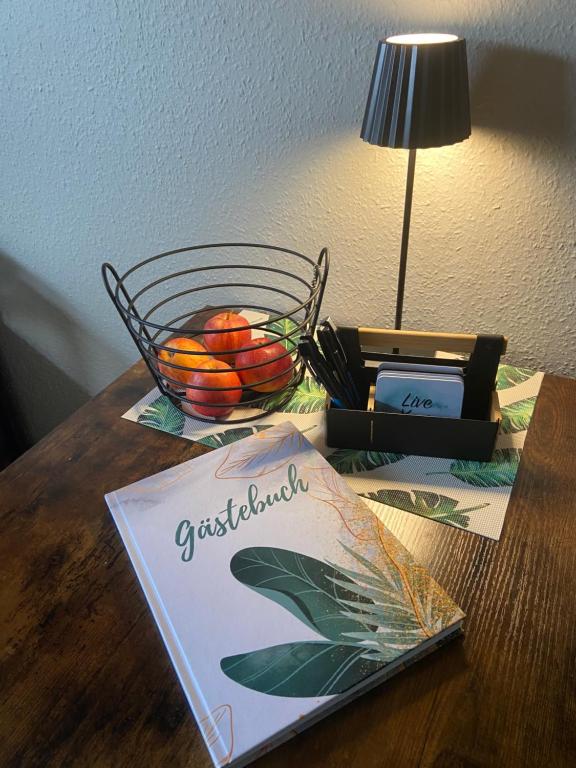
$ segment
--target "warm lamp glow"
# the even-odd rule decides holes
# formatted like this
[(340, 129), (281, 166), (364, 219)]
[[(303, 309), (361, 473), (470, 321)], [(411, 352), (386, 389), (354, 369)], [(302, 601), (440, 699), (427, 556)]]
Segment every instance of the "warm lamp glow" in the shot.
[(451, 34), (423, 33), (417, 34), (396, 35), (385, 39), (388, 44), (389, 43), (403, 45), (419, 45), (436, 44), (452, 42), (458, 40), (458, 36)]

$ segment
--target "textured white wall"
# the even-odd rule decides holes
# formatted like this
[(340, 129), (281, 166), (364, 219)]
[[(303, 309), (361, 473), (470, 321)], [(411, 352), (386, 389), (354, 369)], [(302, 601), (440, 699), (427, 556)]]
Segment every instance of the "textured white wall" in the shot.
[(2, 85), (1, 106), (0, 310), (5, 327), (2, 343), (34, 436), (39, 436), (82, 401), (112, 380), (135, 359), (134, 351), (101, 286), (98, 265), (108, 258), (121, 268), (169, 247), (226, 239), (242, 239), (281, 244), (315, 255), (324, 244), (330, 246), (333, 266), (324, 306), (339, 321), (386, 325), (392, 324), (407, 152), (365, 146), (359, 132), (377, 39), (397, 31), (444, 31), (460, 33), (468, 39), (473, 115), (473, 138), (457, 146), (418, 153), (405, 312), (405, 328), (502, 332), (510, 335), (510, 360), (555, 372), (576, 374), (575, 269), (575, 37), (573, 0), (323, 0), (123, 0), (82, 3), (72, 0), (4, 0), (0, 7)]

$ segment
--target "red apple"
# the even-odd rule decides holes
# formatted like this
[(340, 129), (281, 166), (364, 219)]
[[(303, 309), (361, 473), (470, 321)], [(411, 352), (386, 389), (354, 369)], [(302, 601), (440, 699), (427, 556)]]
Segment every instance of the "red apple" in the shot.
[[(203, 369), (189, 375), (186, 397), (192, 400), (201, 402), (199, 405), (182, 402), (183, 409), (192, 415), (198, 414), (218, 418), (222, 418), (230, 414), (236, 404), (240, 401), (242, 394), (240, 377), (225, 363), (215, 359), (210, 359), (198, 367)], [(209, 390), (198, 389), (198, 387), (211, 387)]]
[[(237, 369), (253, 365), (258, 366), (244, 370), (236, 370), (243, 384), (258, 392), (274, 392), (285, 386), (290, 380), (292, 376), (292, 359), (289, 353), (280, 342), (270, 343), (270, 339), (260, 338), (251, 341), (249, 346), (262, 345), (252, 350), (241, 351), (236, 356), (235, 365)], [(266, 379), (273, 379), (263, 384)]]
[(233, 365), (235, 353), (243, 347), (248, 346), (251, 340), (251, 332), (248, 321), (241, 315), (231, 312), (223, 312), (212, 317), (204, 324), (204, 331), (219, 331), (215, 333), (204, 333), (204, 344), (206, 349), (218, 359)]
[[(172, 367), (169, 363), (190, 368), (197, 368), (203, 363), (211, 359), (205, 348), (198, 342), (190, 338), (184, 337), (179, 337), (162, 343), (171, 350), (158, 350), (158, 368), (161, 375), (170, 378), (177, 380), (183, 384), (187, 383), (190, 376), (190, 371)], [(186, 354), (186, 352), (205, 353), (203, 354)]]

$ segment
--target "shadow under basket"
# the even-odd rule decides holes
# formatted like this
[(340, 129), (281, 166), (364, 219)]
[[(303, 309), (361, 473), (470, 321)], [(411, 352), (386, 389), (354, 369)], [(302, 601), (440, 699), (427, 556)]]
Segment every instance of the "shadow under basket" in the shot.
[[(102, 276), (108, 293), (160, 391), (178, 407), (199, 421), (231, 424), (256, 421), (266, 414), (281, 409), (293, 396), (304, 375), (304, 368), (298, 347), (299, 335), (311, 332), (316, 324), (329, 269), (329, 255), (325, 247), (316, 259), (282, 247), (250, 243), (216, 243), (187, 247), (165, 252), (136, 263), (121, 276), (109, 262), (102, 265)], [(253, 353), (267, 347), (273, 352), (265, 361), (236, 363), (238, 353)], [(224, 328), (207, 325), (208, 320), (220, 313), (229, 313), (238, 326)], [(231, 366), (235, 375), (230, 384), (230, 368), (208, 372), (202, 367), (207, 355)], [(179, 348), (174, 362), (174, 340), (183, 337), (185, 346)], [(219, 350), (214, 344), (218, 338), (234, 340)], [(282, 364), (281, 370), (270, 369), (279, 360)], [(243, 312), (252, 319), (242, 316), (242, 325), (238, 318)]]
[[(327, 412), (327, 445), (336, 448), (345, 448), (481, 461), (490, 461), (501, 418), (495, 383), (500, 357), (506, 351), (507, 341), (505, 337), (493, 335), (447, 334), (350, 327), (338, 328), (338, 334), (357, 381), (363, 384), (362, 396), (366, 406), (366, 410), (353, 410), (337, 408), (330, 402)], [(370, 387), (376, 383), (377, 367), (366, 363), (383, 361), (459, 367), (463, 370), (464, 392), (462, 414), (461, 418), (451, 418), (380, 412), (369, 409)], [(469, 353), (468, 359), (433, 357), (415, 353), (427, 352), (431, 355), (436, 349), (451, 353)]]

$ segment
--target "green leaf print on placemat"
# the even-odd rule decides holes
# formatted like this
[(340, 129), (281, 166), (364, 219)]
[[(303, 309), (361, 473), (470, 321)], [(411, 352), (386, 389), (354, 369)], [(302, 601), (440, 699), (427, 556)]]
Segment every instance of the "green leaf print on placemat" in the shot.
[(524, 368), (519, 368), (511, 365), (503, 364), (498, 367), (496, 382), (496, 390), (504, 390), (522, 383), (535, 375), (536, 371)]
[(527, 430), (534, 411), (537, 397), (534, 396), (526, 398), (505, 406), (501, 406), (502, 419), (500, 427), (501, 432), (505, 434)]
[(513, 486), (522, 453), (521, 449), (511, 448), (509, 449), (496, 449), (493, 454), (492, 461), (486, 462), (459, 460), (452, 462), (448, 472), (429, 472), (428, 475), (442, 475), (449, 474), (465, 483), (478, 487), (494, 487)]
[[(324, 410), (326, 403), (326, 392), (315, 380), (309, 377), (305, 377), (298, 387), (289, 401), (280, 408), (281, 412), (292, 413), (307, 414), (319, 412)], [(270, 410), (276, 407), (276, 404), (282, 400), (285, 394), (281, 393), (278, 395), (273, 395), (262, 403), (256, 406), (265, 410)]]
[(147, 405), (143, 411), (137, 418), (137, 422), (146, 426), (178, 436), (182, 436), (185, 422), (185, 416), (166, 396), (161, 395)]
[(415, 490), (411, 492), (393, 489), (379, 489), (378, 491), (361, 494), (369, 499), (440, 522), (456, 525), (463, 528), (467, 528), (470, 522), (469, 513), (473, 511), (487, 507), (488, 503), (481, 504), (476, 506), (458, 509), (459, 500), (441, 494), (425, 491)]
[(326, 457), (331, 466), (340, 474), (350, 474), (367, 471), (394, 463), (407, 457), (405, 454), (390, 453), (352, 449), (339, 449)]
[[(271, 322), (262, 328), (263, 333), (267, 338), (279, 341), (285, 348), (291, 352), (295, 350), (298, 344), (301, 333), (296, 330), (298, 326), (291, 318), (284, 318), (283, 319)], [(292, 334), (289, 338), (281, 339), (280, 336), (286, 336)], [(273, 333), (266, 333), (268, 331)]]

